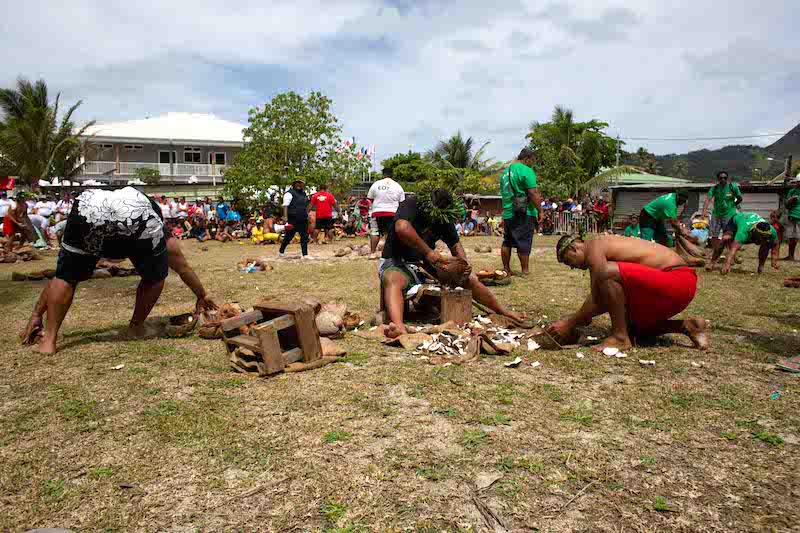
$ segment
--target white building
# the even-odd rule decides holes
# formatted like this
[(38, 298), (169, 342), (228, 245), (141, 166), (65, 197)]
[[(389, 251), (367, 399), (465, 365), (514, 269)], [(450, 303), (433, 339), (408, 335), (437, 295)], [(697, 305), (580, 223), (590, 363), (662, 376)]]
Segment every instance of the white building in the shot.
[(123, 185), (134, 179), (137, 168), (157, 169), (161, 176), (161, 188), (171, 187), (173, 191), (187, 193), (185, 185), (192, 185), (191, 189), (203, 188), (206, 194), (213, 193), (221, 183), (224, 170), (243, 147), (243, 124), (219, 119), (209, 114), (171, 112), (157, 117), (128, 121), (97, 124), (87, 130), (85, 137), (88, 142), (83, 169), (77, 180), (93, 179), (111, 185)]

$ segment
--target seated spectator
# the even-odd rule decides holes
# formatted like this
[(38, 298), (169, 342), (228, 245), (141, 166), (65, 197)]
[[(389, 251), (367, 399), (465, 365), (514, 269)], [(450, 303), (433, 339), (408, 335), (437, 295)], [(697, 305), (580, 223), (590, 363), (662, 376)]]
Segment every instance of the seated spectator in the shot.
[(251, 239), (254, 244), (264, 244), (265, 238), (265, 233), (266, 233), (264, 228), (263, 219), (259, 217), (255, 222), (255, 225), (251, 228), (250, 233)]
[(189, 233), (189, 237), (194, 238), (201, 242), (205, 242), (211, 238), (208, 231), (207, 232), (206, 223), (204, 219), (200, 218), (196, 222)]
[(230, 226), (222, 223), (221, 222), (217, 229), (216, 236), (216, 240), (222, 242), (228, 242), (234, 239), (229, 230)]

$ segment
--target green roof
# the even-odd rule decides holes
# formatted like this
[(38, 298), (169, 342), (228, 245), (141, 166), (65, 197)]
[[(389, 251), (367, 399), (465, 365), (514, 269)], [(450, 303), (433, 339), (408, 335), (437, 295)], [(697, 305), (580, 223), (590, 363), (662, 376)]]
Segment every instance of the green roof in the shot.
[(615, 186), (620, 185), (645, 185), (649, 184), (678, 185), (691, 183), (690, 180), (665, 176), (655, 175), (644, 173), (631, 173), (627, 174), (623, 174), (610, 180), (609, 185)]

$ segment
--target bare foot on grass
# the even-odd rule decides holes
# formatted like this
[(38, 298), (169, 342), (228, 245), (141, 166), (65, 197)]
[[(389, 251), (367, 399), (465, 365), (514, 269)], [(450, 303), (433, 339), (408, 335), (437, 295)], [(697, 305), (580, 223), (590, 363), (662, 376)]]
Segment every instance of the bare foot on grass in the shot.
[(709, 333), (711, 328), (710, 321), (702, 318), (692, 318), (684, 320), (684, 327), (687, 335), (693, 343), (695, 347), (701, 350), (706, 350), (709, 346)]
[(628, 336), (622, 337), (614, 335), (610, 335), (598, 344), (591, 347), (591, 349), (601, 352), (608, 347), (616, 348), (620, 350), (624, 350), (632, 347), (632, 344)]
[(394, 339), (402, 335), (407, 333), (405, 326), (401, 324), (399, 325), (391, 322), (384, 332), (386, 337)]
[(41, 354), (46, 355), (52, 355), (56, 353), (56, 348), (55, 341), (48, 340), (43, 338), (39, 343), (32, 348), (32, 350)]

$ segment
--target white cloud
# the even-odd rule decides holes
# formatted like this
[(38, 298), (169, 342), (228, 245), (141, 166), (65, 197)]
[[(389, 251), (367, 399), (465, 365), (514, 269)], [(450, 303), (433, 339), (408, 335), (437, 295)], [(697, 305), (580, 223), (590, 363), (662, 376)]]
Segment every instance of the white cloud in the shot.
[[(65, 3), (37, 0), (10, 4), (0, 27), (0, 45), (6, 54), (0, 81), (8, 86), (19, 73), (31, 78), (43, 77), (68, 99), (85, 99), (80, 115), (105, 121), (166, 111), (209, 111), (244, 122), (249, 108), (284, 90), (321, 90), (333, 97), (348, 133), (378, 146), (380, 157), (412, 147), (420, 151), (459, 129), (481, 141), (491, 140), (490, 153), (508, 160), (519, 149), (531, 120), (546, 120), (556, 103), (572, 107), (580, 119), (602, 118), (625, 136), (668, 137), (712, 136), (788, 130), (800, 120), (795, 97), (800, 67), (794, 54), (800, 43), (789, 16), (790, 0), (771, 2), (769, 7), (740, 0), (573, 2), (416, 2), (383, 4), (375, 0), (238, 2), (234, 5), (189, 0), (136, 2), (75, 0)], [(658, 153), (705, 147), (710, 143), (641, 142)]]

